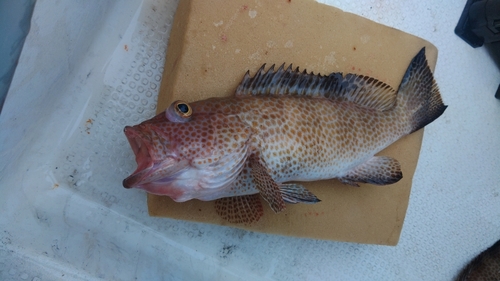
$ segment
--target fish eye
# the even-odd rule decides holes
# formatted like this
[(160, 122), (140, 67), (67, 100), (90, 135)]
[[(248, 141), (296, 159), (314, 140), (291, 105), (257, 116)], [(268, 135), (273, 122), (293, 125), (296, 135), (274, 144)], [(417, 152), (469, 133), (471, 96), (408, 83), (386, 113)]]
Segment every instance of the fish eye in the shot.
[(166, 116), (169, 121), (179, 123), (185, 122), (189, 120), (192, 114), (192, 109), (190, 105), (184, 101), (178, 100), (171, 104), (171, 105), (166, 111)]
[(177, 114), (181, 117), (186, 118), (190, 117), (192, 113), (191, 107), (186, 102), (180, 101), (176, 101), (174, 104), (175, 109)]
[(176, 106), (177, 110), (179, 113), (184, 115), (191, 114), (191, 109), (189, 105), (185, 103), (181, 102), (178, 102)]

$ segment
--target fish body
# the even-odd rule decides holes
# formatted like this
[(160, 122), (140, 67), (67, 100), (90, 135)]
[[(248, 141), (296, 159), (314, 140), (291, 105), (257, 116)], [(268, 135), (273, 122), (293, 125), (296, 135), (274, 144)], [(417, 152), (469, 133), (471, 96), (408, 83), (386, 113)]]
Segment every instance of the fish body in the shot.
[(174, 102), (166, 111), (138, 125), (125, 128), (125, 133), (136, 156), (137, 170), (123, 182), (124, 186), (140, 188), (154, 194), (170, 196), (175, 201), (182, 202), (193, 199), (206, 200), (216, 200), (216, 208), (220, 215), (232, 222), (250, 222), (259, 219), (262, 208), (257, 196), (261, 195), (275, 212), (285, 209), (285, 203), (316, 203), (320, 200), (301, 185), (289, 182), (311, 181), (336, 178), (347, 184), (369, 183), (382, 185), (396, 182), (403, 177), (398, 160), (374, 155), (402, 137), (423, 127), (441, 115), (446, 107), (442, 102), (423, 50), (412, 60), (398, 91), (375, 79), (361, 75), (336, 73), (325, 76), (280, 67), (276, 72), (272, 66), (266, 73), (264, 65), (253, 78), (247, 72), (233, 97), (208, 99), (187, 104), (181, 101)]

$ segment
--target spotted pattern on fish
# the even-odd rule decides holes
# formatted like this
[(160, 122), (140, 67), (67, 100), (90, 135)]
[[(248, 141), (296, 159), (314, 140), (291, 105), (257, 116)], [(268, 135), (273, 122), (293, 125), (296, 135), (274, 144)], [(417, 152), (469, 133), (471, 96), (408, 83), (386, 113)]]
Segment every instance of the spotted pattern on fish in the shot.
[(238, 196), (224, 197), (217, 200), (215, 206), (216, 213), (220, 215), (224, 220), (234, 223), (240, 223), (249, 224), (258, 220), (263, 214), (263, 208), (259, 194), (253, 194), (249, 195), (243, 196)]
[(455, 280), (458, 281), (491, 281), (500, 280), (500, 241), (498, 241), (474, 258), (470, 263), (465, 266)]
[[(398, 121), (402, 117), (395, 111), (378, 111), (373, 109), (360, 107), (355, 104), (347, 102), (335, 103), (335, 107), (330, 100), (323, 98), (314, 98), (290, 97), (286, 98), (264, 97), (258, 99), (250, 98), (225, 100), (218, 99), (208, 100), (202, 103), (192, 103), (193, 111), (201, 113), (209, 112), (211, 108), (237, 116), (240, 120), (249, 125), (252, 131), (252, 152), (259, 153), (263, 163), (267, 166), (274, 179), (279, 182), (334, 178), (341, 176), (373, 155), (373, 150), (381, 150), (399, 138), (410, 130), (409, 125)], [(226, 148), (231, 144), (227, 143)]]

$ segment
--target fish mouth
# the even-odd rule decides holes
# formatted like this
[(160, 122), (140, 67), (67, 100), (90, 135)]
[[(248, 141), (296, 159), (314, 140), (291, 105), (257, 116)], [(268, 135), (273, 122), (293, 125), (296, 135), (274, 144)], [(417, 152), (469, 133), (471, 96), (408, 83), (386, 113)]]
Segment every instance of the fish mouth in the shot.
[(124, 132), (135, 155), (137, 166), (136, 170), (128, 177), (123, 180), (123, 186), (128, 189), (134, 187), (139, 188), (152, 182), (161, 180), (163, 181), (167, 180), (168, 176), (175, 172), (175, 165), (178, 161), (172, 157), (165, 157), (159, 161), (154, 159), (153, 146), (147, 134), (142, 132), (141, 128), (138, 129), (134, 127), (126, 126)]

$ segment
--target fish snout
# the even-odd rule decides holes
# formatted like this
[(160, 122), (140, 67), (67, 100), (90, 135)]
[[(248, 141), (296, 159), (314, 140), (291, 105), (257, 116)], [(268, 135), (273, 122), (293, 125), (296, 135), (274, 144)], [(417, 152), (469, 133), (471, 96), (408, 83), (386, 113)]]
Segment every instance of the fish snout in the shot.
[(127, 138), (130, 138), (135, 136), (138, 135), (137, 129), (133, 127), (136, 127), (134, 126), (125, 126), (123, 130), (124, 133)]
[(122, 182), (124, 188), (129, 189), (133, 187), (130, 182), (129, 179), (130, 178), (127, 178), (123, 180), (123, 184)]

